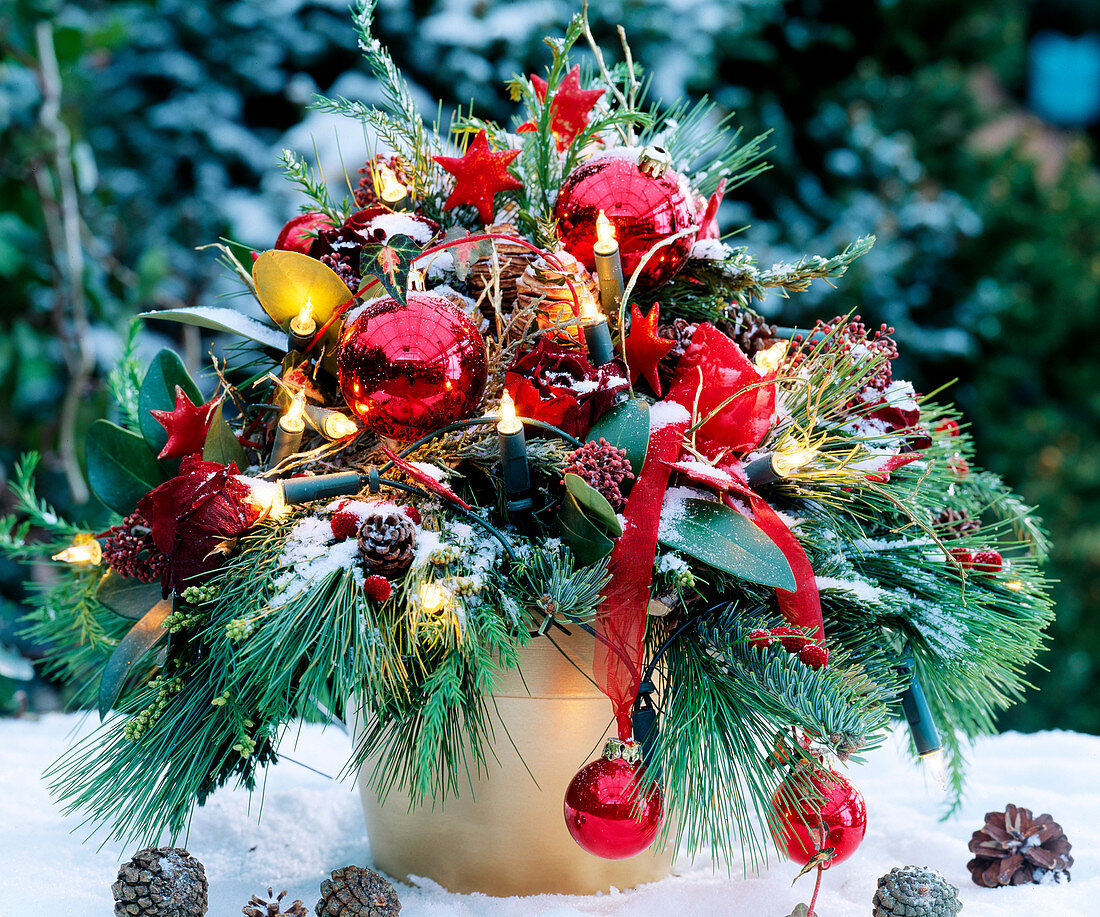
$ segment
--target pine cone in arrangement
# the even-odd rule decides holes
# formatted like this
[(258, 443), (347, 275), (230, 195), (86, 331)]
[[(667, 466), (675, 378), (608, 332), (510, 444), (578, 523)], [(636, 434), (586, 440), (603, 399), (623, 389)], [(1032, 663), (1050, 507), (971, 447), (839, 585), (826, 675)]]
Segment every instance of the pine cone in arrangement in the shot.
[(950, 508), (945, 508), (936, 518), (934, 524), (938, 534), (941, 538), (948, 539), (958, 538), (977, 533), (981, 527), (980, 521), (969, 517), (969, 513), (965, 510), (957, 510)]
[(401, 908), (398, 896), (392, 885), (376, 872), (352, 865), (333, 871), (330, 879), (326, 879), (321, 886), (321, 899), (317, 904), (315, 910), (317, 917), (397, 917)]
[[(560, 322), (570, 322), (573, 317), (573, 296), (564, 278), (568, 277), (580, 296), (583, 289), (588, 290), (594, 302), (599, 302), (598, 282), (575, 257), (564, 251), (558, 251), (553, 254), (564, 270), (553, 268), (542, 258), (537, 259), (529, 265), (517, 283), (517, 312), (534, 311), (540, 327), (545, 328)], [(572, 340), (579, 343), (581, 336), (580, 328), (574, 325), (574, 334), (562, 329), (555, 334), (560, 340)]]
[(267, 891), (268, 900), (263, 900), (258, 895), (253, 895), (247, 905), (242, 908), (242, 914), (246, 917), (308, 917), (308, 910), (300, 900), (295, 900), (286, 911), (282, 910), (281, 901), (288, 893), (284, 890), (276, 897), (273, 893), (273, 889), (269, 887)]
[(671, 385), (676, 366), (687, 349), (698, 326), (682, 318), (678, 318), (667, 324), (658, 325), (658, 337), (675, 341), (673, 348), (658, 363), (657, 372), (665, 392)]
[(112, 889), (115, 901), (114, 914), (118, 917), (204, 917), (208, 909), (208, 883), (203, 865), (183, 848), (156, 847), (141, 850), (126, 864), (121, 867)]
[(408, 187), (412, 186), (413, 180), (406, 163), (398, 156), (385, 157), (381, 156), (367, 161), (359, 170), (361, 176), (358, 187), (354, 190), (354, 196), (357, 207), (361, 210), (379, 204), (380, 200), (375, 187), (374, 172), (379, 166), (383, 166), (392, 171), (398, 182)]
[(1071, 845), (1060, 826), (1047, 813), (1036, 817), (1030, 810), (1009, 804), (1003, 812), (986, 813), (984, 828), (973, 833), (968, 847), (976, 856), (967, 865), (976, 884), (985, 887), (1066, 881), (1070, 879), (1069, 867), (1073, 864)]
[(417, 544), (417, 526), (398, 506), (388, 504), (383, 508), (374, 510), (364, 519), (358, 533), (358, 551), (367, 573), (392, 578), (404, 574), (411, 564)]
[[(515, 310), (517, 295), (517, 285), (520, 278), (537, 257), (533, 252), (513, 242), (494, 240), (490, 243), (495, 248), (501, 294), (501, 311), (506, 317)], [(481, 300), (483, 293), (490, 284), (493, 276), (493, 259), (490, 254), (472, 265), (467, 280), (471, 296), (476, 300), (480, 299), (480, 309), (487, 318), (494, 318), (494, 312), (488, 296)], [(493, 223), (486, 232), (503, 235), (519, 236), (518, 228), (510, 223)]]
[(957, 889), (933, 869), (911, 865), (903, 867), (896, 867), (878, 880), (878, 887), (873, 899), (873, 917), (955, 917), (962, 908)]
[(769, 324), (759, 315), (748, 309), (742, 308), (730, 312), (727, 318), (716, 322), (716, 327), (733, 340), (750, 359), (758, 352), (766, 349), (775, 342), (776, 326)]

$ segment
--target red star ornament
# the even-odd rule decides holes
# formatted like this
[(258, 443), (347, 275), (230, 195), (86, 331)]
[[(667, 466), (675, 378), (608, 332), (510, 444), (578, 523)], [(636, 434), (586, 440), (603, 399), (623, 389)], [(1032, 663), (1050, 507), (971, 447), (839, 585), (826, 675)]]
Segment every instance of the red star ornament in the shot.
[(178, 384), (175, 389), (175, 405), (173, 411), (150, 410), (150, 414), (169, 433), (167, 442), (158, 455), (158, 459), (180, 458), (202, 451), (218, 399), (196, 406)]
[(648, 315), (643, 317), (637, 306), (632, 303), (630, 329), (624, 344), (624, 352), (630, 371), (631, 385), (635, 382), (640, 375), (644, 375), (656, 395), (660, 397), (662, 393), (661, 383), (657, 372), (657, 365), (675, 345), (675, 341), (662, 338), (657, 333), (659, 318), (659, 305), (654, 303)]
[[(551, 117), (550, 128), (555, 138), (559, 151), (564, 151), (588, 124), (590, 111), (604, 94), (602, 89), (586, 90), (580, 89), (580, 64), (571, 69), (558, 86), (551, 102)], [(531, 78), (538, 100), (545, 101), (549, 83), (533, 73)], [(527, 121), (517, 129), (521, 132), (536, 130), (535, 123)]]
[(460, 204), (468, 204), (476, 207), (482, 222), (487, 225), (492, 222), (494, 197), (499, 192), (523, 188), (523, 183), (508, 172), (507, 167), (520, 154), (521, 150), (490, 151), (486, 131), (480, 130), (462, 157), (433, 157), (434, 161), (456, 177), (455, 187), (444, 206), (444, 210), (449, 210)]

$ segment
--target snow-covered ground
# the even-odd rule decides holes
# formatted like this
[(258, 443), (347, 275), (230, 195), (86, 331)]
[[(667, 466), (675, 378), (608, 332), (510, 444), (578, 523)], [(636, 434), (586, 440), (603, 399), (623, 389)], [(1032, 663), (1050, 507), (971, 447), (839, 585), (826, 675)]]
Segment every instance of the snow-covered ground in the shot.
[[(971, 756), (970, 790), (962, 813), (943, 824), (937, 820), (937, 794), (901, 753), (900, 735), (850, 774), (867, 798), (869, 833), (854, 857), (826, 873), (817, 908), (822, 917), (868, 917), (877, 877), (895, 866), (913, 863), (935, 867), (961, 889), (965, 917), (1017, 914), (1068, 917), (1094, 915), (1100, 895), (1100, 794), (1097, 790), (1100, 737), (1049, 731), (1034, 735), (1008, 734), (978, 743)], [(222, 789), (195, 817), (187, 848), (205, 864), (210, 881), (210, 917), (236, 917), (251, 893), (286, 888), (312, 908), (327, 870), (352, 863), (370, 864), (370, 852), (357, 795), (349, 785), (336, 783), (286, 759), (268, 772), (262, 818), (257, 824), (260, 797)], [(63, 818), (42, 784), (40, 773), (80, 727), (79, 717), (54, 715), (37, 722), (0, 720), (0, 916), (107, 917), (112, 913), (111, 885), (120, 861), (134, 851), (85, 841), (77, 818)], [(712, 873), (709, 863), (681, 861), (673, 878), (631, 891), (588, 897), (545, 896), (505, 899), (450, 894), (426, 880), (420, 887), (397, 886), (406, 917), (534, 917), (706, 915), (754, 914), (763, 917), (783, 917), (812, 891), (812, 876), (791, 887), (796, 868), (789, 862), (774, 863), (769, 871), (748, 879)], [(1011, 802), (1053, 815), (1071, 839), (1076, 863), (1071, 884), (986, 890), (973, 885), (966, 870), (968, 837), (982, 824), (984, 813)], [(339, 730), (304, 727), (295, 749), (283, 749), (296, 761), (326, 773), (336, 773), (348, 752), (348, 740)]]

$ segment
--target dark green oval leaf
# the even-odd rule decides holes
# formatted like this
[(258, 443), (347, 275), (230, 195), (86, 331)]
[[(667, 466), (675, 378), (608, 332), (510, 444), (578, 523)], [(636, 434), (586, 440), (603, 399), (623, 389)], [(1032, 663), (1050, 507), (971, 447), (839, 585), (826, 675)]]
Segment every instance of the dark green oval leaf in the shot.
[(708, 565), (748, 581), (786, 590), (795, 590), (795, 577), (784, 554), (767, 535), (747, 517), (723, 504), (691, 498), (684, 500), (682, 511), (675, 518), (662, 522), (660, 541), (666, 546), (690, 555)]
[(178, 385), (195, 405), (201, 405), (203, 400), (200, 390), (191, 378), (178, 355), (169, 349), (163, 349), (153, 359), (141, 385), (138, 402), (140, 427), (142, 434), (153, 450), (154, 454), (159, 453), (168, 440), (167, 430), (148, 412), (152, 410), (171, 411), (175, 408), (175, 390)]
[[(650, 430), (649, 404), (641, 398), (624, 402), (614, 407), (599, 420), (590, 430), (587, 436), (587, 441), (597, 442), (602, 438), (612, 445), (626, 450), (626, 456), (629, 461), (636, 480), (640, 475), (648, 449)], [(623, 485), (628, 485), (633, 482), (627, 481)], [(630, 488), (625, 486), (624, 493)]]
[(227, 465), (234, 461), (238, 468), (243, 470), (248, 467), (248, 460), (243, 448), (223, 415), (223, 404), (219, 403), (212, 416), (202, 454), (203, 459)]
[(96, 591), (96, 599), (103, 605), (122, 617), (138, 621), (161, 597), (161, 586), (159, 582), (145, 583), (135, 579), (122, 576), (110, 569), (101, 579)]
[(622, 525), (614, 510), (604, 496), (577, 475), (573, 474), (566, 474), (564, 480), (567, 491), (574, 499), (585, 515), (613, 538), (622, 535)]
[(101, 719), (110, 711), (134, 665), (161, 640), (167, 637), (168, 633), (161, 625), (172, 609), (171, 599), (162, 599), (147, 612), (131, 629), (120, 642), (105, 665), (101, 679), (98, 702), (98, 707)]
[(579, 563), (584, 566), (592, 564), (609, 555), (614, 547), (614, 541), (591, 521), (571, 493), (566, 493), (561, 511), (558, 518), (562, 539), (570, 548)]
[(279, 351), (286, 351), (288, 343), (285, 332), (256, 320), (235, 310), (221, 307), (193, 307), (156, 311), (141, 313), (138, 317), (148, 319), (159, 319), (234, 334)]
[(144, 495), (161, 483), (162, 477), (155, 455), (142, 437), (105, 420), (94, 421), (87, 434), (86, 460), (89, 482), (93, 491), (106, 506), (122, 515), (128, 515)]

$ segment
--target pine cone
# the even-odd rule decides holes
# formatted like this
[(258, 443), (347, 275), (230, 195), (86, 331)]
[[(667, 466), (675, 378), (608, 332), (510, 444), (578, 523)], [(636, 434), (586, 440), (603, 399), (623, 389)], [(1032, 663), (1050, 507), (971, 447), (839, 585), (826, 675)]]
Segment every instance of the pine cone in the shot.
[(748, 309), (741, 308), (715, 323), (717, 328), (733, 340), (750, 359), (758, 352), (766, 349), (775, 341), (776, 327), (768, 323), (758, 314)]
[(957, 510), (946, 507), (937, 517), (934, 524), (941, 538), (948, 539), (958, 538), (977, 533), (981, 526), (980, 521), (969, 517), (969, 513), (965, 510)]
[(967, 865), (976, 884), (985, 887), (1051, 882), (1069, 881), (1073, 859), (1070, 855), (1071, 845), (1060, 827), (1048, 813), (1035, 817), (1030, 810), (1009, 804), (1004, 811), (986, 813), (984, 829), (974, 832), (968, 846), (976, 856)]
[(163, 847), (142, 849), (129, 862), (121, 867), (112, 889), (115, 900), (114, 914), (118, 917), (204, 917), (208, 909), (208, 883), (203, 865), (184, 849)]
[(698, 325), (681, 318), (676, 318), (671, 323), (658, 326), (658, 337), (675, 341), (675, 345), (658, 363), (657, 370), (664, 392), (670, 387), (677, 365), (690, 344)]
[(309, 917), (308, 911), (300, 900), (295, 900), (285, 912), (281, 908), (282, 899), (288, 894), (284, 889), (276, 898), (273, 894), (273, 889), (269, 887), (267, 892), (269, 900), (264, 900), (253, 894), (248, 904), (242, 908), (242, 914), (246, 917)]
[(873, 899), (873, 917), (954, 917), (962, 908), (957, 889), (935, 870), (911, 865), (902, 868), (897, 866), (878, 880), (878, 888)]
[(358, 186), (354, 192), (354, 196), (357, 207), (362, 210), (380, 203), (375, 187), (373, 173), (378, 165), (383, 165), (391, 169), (399, 182), (407, 187), (412, 187), (413, 179), (405, 162), (398, 156), (370, 158), (359, 170), (361, 177)]
[[(548, 327), (557, 323), (570, 321), (574, 315), (573, 296), (564, 278), (568, 277), (580, 296), (583, 289), (587, 289), (595, 302), (599, 302), (599, 290), (597, 281), (576, 258), (563, 250), (553, 253), (565, 270), (559, 271), (540, 258), (531, 263), (517, 282), (516, 313), (534, 312), (540, 327)], [(561, 328), (554, 336), (580, 343), (581, 333), (579, 327), (575, 326), (572, 334)]]
[(317, 904), (315, 910), (317, 917), (397, 917), (401, 908), (398, 896), (392, 885), (376, 872), (352, 865), (333, 871), (330, 879), (326, 879), (321, 886), (321, 899)]
[[(516, 309), (518, 281), (537, 256), (521, 245), (501, 240), (493, 240), (499, 272), (499, 282), (501, 290), (501, 311), (504, 316), (510, 316)], [(493, 276), (493, 257), (489, 255), (472, 265), (467, 280), (471, 296), (480, 301), (480, 309), (486, 317), (492, 319), (495, 314), (488, 296), (482, 297)], [(489, 233), (518, 236), (518, 229), (512, 223), (495, 223), (488, 228)]]
[(389, 504), (385, 508), (373, 510), (364, 520), (359, 530), (358, 541), (359, 553), (368, 574), (377, 574), (391, 579), (406, 572), (411, 564), (417, 544), (417, 526), (399, 507)]

